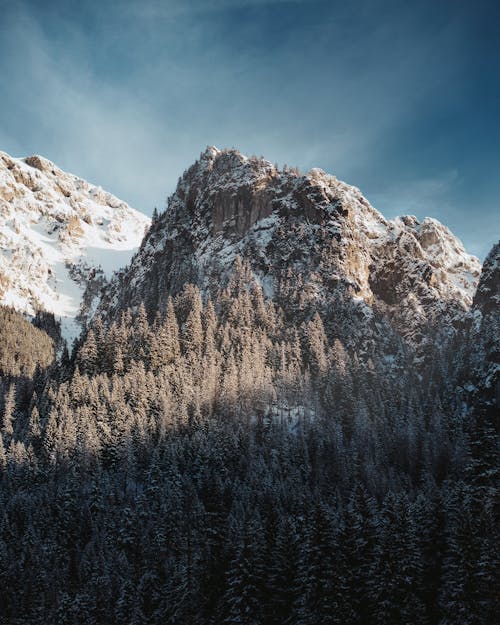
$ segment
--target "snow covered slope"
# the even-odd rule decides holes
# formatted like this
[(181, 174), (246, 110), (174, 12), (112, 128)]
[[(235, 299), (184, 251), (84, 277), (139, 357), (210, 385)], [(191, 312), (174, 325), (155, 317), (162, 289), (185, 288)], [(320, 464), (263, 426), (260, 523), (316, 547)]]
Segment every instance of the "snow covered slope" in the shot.
[(39, 156), (18, 159), (0, 151), (0, 303), (12, 306), (19, 311), (31, 315), (40, 310), (51, 312), (60, 320), (64, 337), (70, 339), (79, 333), (78, 317), (84, 291), (90, 281), (110, 276), (113, 271), (127, 264), (139, 245), (150, 222), (148, 218), (112, 195), (71, 174), (65, 173), (51, 162)]

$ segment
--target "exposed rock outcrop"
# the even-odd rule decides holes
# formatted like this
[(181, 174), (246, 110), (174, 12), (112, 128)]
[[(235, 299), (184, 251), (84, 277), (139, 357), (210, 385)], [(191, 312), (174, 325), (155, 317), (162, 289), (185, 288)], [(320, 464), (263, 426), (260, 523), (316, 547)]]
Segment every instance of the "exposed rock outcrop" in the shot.
[(443, 327), (450, 325), (470, 308), (480, 273), (480, 261), (466, 253), (461, 243), (438, 221), (428, 218), (421, 222), (411, 215), (389, 221), (370, 205), (359, 190), (318, 169), (301, 176), (296, 170), (280, 170), (264, 159), (246, 157), (235, 150), (220, 151), (210, 146), (182, 176), (166, 210), (153, 225), (127, 271), (114, 281), (103, 301), (102, 309), (115, 310), (144, 301), (152, 316), (157, 309), (164, 310), (168, 295), (179, 291), (186, 282), (193, 282), (206, 292), (226, 280), (237, 256), (248, 262), (267, 296), (275, 298), (292, 315), (300, 308), (305, 316), (308, 310), (332, 311), (340, 299), (358, 309), (365, 319), (376, 313), (389, 321), (405, 340), (418, 344), (427, 325), (439, 322)]

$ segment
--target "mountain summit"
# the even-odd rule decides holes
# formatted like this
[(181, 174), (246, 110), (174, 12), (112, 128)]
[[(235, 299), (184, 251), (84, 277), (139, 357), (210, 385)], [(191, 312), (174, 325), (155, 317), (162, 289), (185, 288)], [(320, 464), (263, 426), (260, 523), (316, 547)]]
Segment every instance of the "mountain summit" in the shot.
[(421, 222), (411, 215), (389, 221), (368, 203), (359, 190), (318, 169), (302, 174), (295, 169), (277, 167), (263, 158), (247, 157), (236, 151), (209, 147), (181, 178), (174, 194), (169, 198), (167, 210), (155, 221), (127, 271), (115, 279), (103, 303), (104, 308), (118, 309), (144, 302), (150, 314), (157, 310), (164, 311), (168, 296), (179, 292), (185, 283), (193, 282), (206, 293), (226, 282), (237, 257), (247, 263), (266, 296), (275, 300), (290, 314), (307, 316), (312, 310), (328, 314), (342, 301), (348, 303), (354, 314), (368, 321), (374, 313), (382, 315), (408, 341), (419, 344), (424, 326), (439, 321), (447, 324), (459, 318), (470, 308), (480, 274), (480, 262), (465, 251), (460, 241), (436, 219), (426, 218)]
[(33, 156), (23, 159), (14, 158), (0, 151), (0, 303), (12, 306), (22, 312), (32, 315), (39, 311), (53, 312), (61, 322), (63, 334), (69, 339), (80, 333), (76, 319), (79, 313), (84, 291), (90, 281), (97, 281), (127, 263), (139, 245), (149, 224), (149, 219), (109, 193), (71, 174), (66, 173), (42, 156)]

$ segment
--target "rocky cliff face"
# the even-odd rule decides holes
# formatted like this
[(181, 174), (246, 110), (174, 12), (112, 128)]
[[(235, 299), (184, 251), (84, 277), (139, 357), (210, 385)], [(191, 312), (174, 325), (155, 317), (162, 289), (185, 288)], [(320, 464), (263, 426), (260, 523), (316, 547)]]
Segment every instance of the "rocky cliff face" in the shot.
[(480, 281), (473, 301), (471, 326), (468, 335), (464, 337), (464, 342), (469, 345), (471, 353), (466, 360), (466, 369), (462, 374), (466, 381), (464, 387), (468, 394), (468, 403), (480, 409), (491, 413), (491, 418), (498, 422), (498, 417), (500, 405), (500, 241), (492, 249), (484, 262)]
[(421, 344), (424, 329), (430, 324), (450, 325), (470, 308), (480, 273), (480, 262), (465, 252), (462, 245), (447, 228), (434, 219), (427, 218), (421, 223), (412, 215), (389, 221), (370, 205), (359, 190), (318, 169), (303, 175), (293, 170), (279, 170), (268, 161), (210, 147), (181, 178), (166, 210), (153, 225), (127, 271), (114, 280), (103, 302), (103, 309), (117, 310), (144, 301), (149, 311), (164, 310), (168, 295), (179, 291), (186, 282), (193, 282), (206, 292), (225, 281), (238, 256), (249, 264), (254, 277), (262, 286), (266, 296), (279, 302), (289, 314), (306, 314), (317, 309), (327, 315), (342, 301), (350, 306), (351, 313), (372, 324), (374, 315), (386, 320), (407, 342)]
[(84, 291), (89, 282), (98, 284), (115, 269), (125, 265), (139, 245), (149, 224), (149, 219), (109, 193), (73, 175), (64, 172), (51, 162), (39, 156), (17, 159), (0, 151), (0, 303), (11, 306), (30, 316), (41, 310), (53, 313), (61, 320), (63, 332), (68, 339), (79, 333), (77, 320)]
[(498, 316), (500, 308), (500, 241), (493, 246), (484, 262), (480, 280), (474, 298), (474, 309), (479, 310), (483, 317), (490, 314)]

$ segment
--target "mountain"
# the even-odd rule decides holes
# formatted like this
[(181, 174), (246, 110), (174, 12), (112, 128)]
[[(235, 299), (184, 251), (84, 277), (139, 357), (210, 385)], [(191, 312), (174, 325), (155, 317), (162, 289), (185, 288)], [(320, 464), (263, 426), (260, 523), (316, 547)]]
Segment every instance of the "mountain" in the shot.
[[(280, 304), (289, 316), (306, 319), (318, 311), (334, 322), (332, 315), (342, 303), (351, 319), (358, 319), (358, 330), (362, 335), (373, 334), (374, 319), (386, 323), (408, 343), (423, 350), (428, 326), (437, 324), (448, 331), (470, 309), (480, 274), (480, 262), (465, 251), (462, 244), (444, 225), (429, 217), (421, 222), (411, 215), (388, 221), (368, 203), (359, 190), (318, 169), (303, 175), (289, 168), (281, 170), (263, 158), (247, 157), (235, 150), (219, 150), (210, 146), (181, 178), (174, 194), (169, 198), (167, 210), (154, 222), (128, 269), (115, 277), (101, 304), (101, 311), (115, 311), (144, 302), (151, 316), (157, 310), (164, 311), (168, 296), (179, 292), (188, 281), (194, 283), (206, 294), (225, 284), (237, 257), (249, 264), (253, 277), (262, 287), (265, 296)], [(385, 325), (380, 332), (385, 335), (389, 331)]]
[(40, 155), (18, 160), (0, 151), (0, 303), (32, 316), (38, 311), (53, 313), (61, 322), (63, 335), (71, 339), (79, 333), (78, 316), (84, 292), (89, 283), (97, 285), (114, 270), (126, 264), (139, 245), (149, 225), (149, 219), (109, 193), (71, 174), (66, 173)]
[(500, 241), (493, 247), (484, 262), (480, 281), (474, 298), (472, 310), (472, 318), (468, 335), (464, 337), (464, 343), (469, 346), (471, 353), (465, 361), (463, 377), (465, 381), (464, 387), (468, 392), (468, 403), (476, 409), (490, 412), (493, 419), (498, 420), (498, 409), (500, 403), (500, 247)]
[[(489, 625), (497, 621), (499, 545), (498, 500), (498, 409), (500, 244), (494, 247), (480, 272), (479, 264), (440, 222), (404, 217), (389, 222), (356, 189), (316, 169), (306, 175), (237, 153), (209, 148), (181, 179), (165, 213), (155, 217), (131, 263), (108, 280), (77, 272), (91, 252), (75, 238), (65, 212), (45, 249), (75, 249), (75, 273), (82, 275), (84, 330), (71, 351), (56, 348), (51, 316), (36, 315), (32, 324), (10, 308), (0, 307), (0, 622), (9, 625), (43, 625), (47, 623), (248, 625), (405, 623)], [(39, 217), (40, 205), (32, 223), (14, 215), (28, 233), (53, 217)], [(75, 223), (89, 226), (77, 206)], [(41, 171), (22, 161), (20, 172)]]
[(474, 309), (480, 312), (483, 317), (493, 314), (497, 314), (500, 307), (500, 241), (493, 246), (484, 262), (482, 270), (481, 277), (474, 299)]

